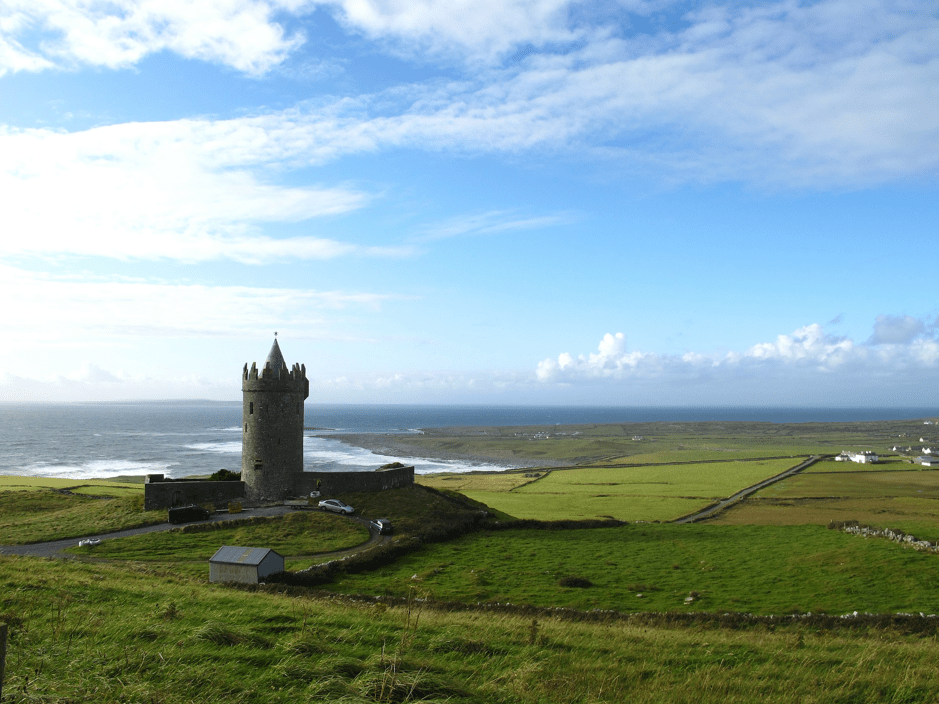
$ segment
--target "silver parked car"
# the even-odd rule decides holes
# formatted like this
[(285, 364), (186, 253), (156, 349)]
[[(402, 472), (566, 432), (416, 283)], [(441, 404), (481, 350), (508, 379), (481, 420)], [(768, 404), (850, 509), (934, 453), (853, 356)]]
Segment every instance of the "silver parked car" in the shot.
[(327, 499), (319, 502), (318, 505), (320, 509), (340, 513), (344, 515), (348, 515), (353, 513), (354, 509), (350, 506), (336, 499)]

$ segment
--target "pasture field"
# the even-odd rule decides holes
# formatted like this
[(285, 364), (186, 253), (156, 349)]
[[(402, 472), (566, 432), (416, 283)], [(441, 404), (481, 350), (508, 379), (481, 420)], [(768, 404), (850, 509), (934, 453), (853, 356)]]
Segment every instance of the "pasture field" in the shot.
[(287, 559), (286, 569), (304, 569), (314, 562), (308, 557), (319, 553), (350, 548), (368, 541), (369, 530), (360, 523), (344, 520), (331, 514), (304, 511), (290, 513), (283, 516), (262, 521), (222, 527), (217, 524), (196, 524), (189, 529), (150, 533), (117, 539), (109, 539), (96, 546), (69, 548), (68, 553), (98, 559), (121, 560), (159, 563), (160, 567), (200, 579), (206, 577), (208, 560), (222, 545), (271, 546)]
[(934, 631), (904, 631), (901, 625), (759, 623), (732, 628), (676, 624), (666, 620), (583, 619), (556, 615), (477, 610), (440, 610), (416, 600), (400, 605), (287, 595), (276, 591), (242, 591), (198, 582), (137, 563), (122, 565), (0, 557), (0, 619), (10, 624), (4, 702), (76, 702), (108, 704), (116, 701), (179, 704), (200, 701), (226, 701), (256, 704), (324, 701), (357, 704), (415, 701), (494, 704), (707, 703), (770, 701), (779, 704), (876, 701), (932, 704), (939, 689), (939, 670), (934, 665), (939, 652)]
[(893, 470), (898, 471), (923, 470), (922, 466), (913, 464), (909, 460), (896, 455), (881, 455), (879, 462), (872, 464), (864, 464), (841, 461), (836, 461), (832, 458), (822, 459), (807, 469), (804, 473), (823, 473), (846, 472), (850, 473), (861, 472), (885, 472)]
[(503, 493), (467, 491), (466, 496), (516, 518), (542, 520), (582, 520), (612, 518), (619, 520), (635, 520), (654, 521), (667, 520), (687, 515), (706, 506), (711, 502), (702, 499), (661, 496), (627, 496), (615, 494), (587, 497), (568, 496), (562, 493), (532, 494), (511, 492)]
[(666, 465), (623, 467), (602, 467), (588, 466), (570, 469), (554, 469), (537, 479), (525, 478), (524, 473), (511, 473), (512, 480), (493, 474), (453, 475), (424, 475), (419, 481), (435, 487), (458, 487), (466, 496), (518, 518), (532, 518), (544, 520), (579, 519), (610, 517), (620, 520), (664, 521), (679, 518), (762, 480), (780, 473), (799, 463), (802, 458), (786, 459), (692, 463)]
[(843, 450), (872, 450), (885, 454), (894, 443), (915, 444), (920, 438), (939, 445), (939, 425), (924, 426), (921, 420), (846, 423), (678, 422), (634, 423), (538, 427), (426, 428), (422, 435), (401, 435), (343, 436), (344, 441), (410, 456), (452, 457), (490, 461), (522, 462), (533, 466), (543, 461), (544, 466), (598, 464), (633, 464), (712, 459), (740, 459), (839, 453)]
[(46, 489), (68, 490), (77, 493), (100, 496), (124, 496), (143, 493), (143, 487), (142, 483), (109, 480), (73, 480), (48, 477), (0, 476), (0, 491), (32, 491)]
[[(343, 576), (329, 588), (349, 593), (403, 595), (416, 586), (433, 599), (468, 603), (489, 602), (570, 607), (583, 610), (609, 609), (621, 612), (658, 611), (744, 612), (757, 614), (870, 612), (875, 613), (918, 612), (939, 613), (939, 558), (883, 540), (866, 539), (817, 526), (739, 526), (634, 524), (626, 527), (579, 530), (507, 530), (468, 535), (448, 543), (429, 546), (390, 565), (368, 573)], [(593, 586), (582, 588), (564, 586), (563, 577), (587, 579)], [(687, 605), (684, 599), (694, 592), (699, 597)]]
[(923, 539), (939, 541), (939, 471), (916, 469), (906, 463), (906, 469), (895, 468), (878, 471), (858, 464), (853, 472), (841, 467), (834, 472), (804, 472), (772, 485), (724, 511), (708, 523), (718, 525), (778, 525), (825, 524), (829, 522), (854, 520), (871, 525), (900, 529)]
[(166, 522), (166, 510), (143, 511), (143, 492), (119, 498), (100, 499), (74, 494), (63, 494), (50, 489), (37, 489), (30, 491), (0, 491), (0, 544), (22, 544), (104, 533)]

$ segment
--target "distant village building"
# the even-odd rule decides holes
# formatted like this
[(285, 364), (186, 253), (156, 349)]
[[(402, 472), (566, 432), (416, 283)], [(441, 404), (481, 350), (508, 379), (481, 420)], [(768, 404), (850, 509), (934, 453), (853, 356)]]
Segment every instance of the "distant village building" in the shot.
[(841, 454), (835, 457), (835, 461), (850, 461), (864, 464), (871, 463), (877, 463), (880, 459), (873, 451), (853, 452), (843, 450)]
[(929, 456), (921, 456), (916, 458), (916, 462), (921, 465), (927, 467), (939, 467), (939, 457)]
[(284, 557), (272, 549), (230, 546), (222, 546), (209, 560), (210, 567), (209, 582), (233, 582), (249, 584), (256, 584), (269, 575), (284, 571), (285, 567)]

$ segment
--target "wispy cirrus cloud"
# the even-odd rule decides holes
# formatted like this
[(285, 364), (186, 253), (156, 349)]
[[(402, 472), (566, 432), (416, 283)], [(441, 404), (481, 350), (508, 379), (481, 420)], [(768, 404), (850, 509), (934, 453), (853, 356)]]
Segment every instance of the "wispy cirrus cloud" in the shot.
[(474, 213), (452, 218), (446, 221), (427, 226), (422, 233), (415, 236), (416, 241), (426, 242), (461, 237), (485, 236), (511, 232), (548, 228), (572, 222), (575, 218), (571, 213), (560, 213), (538, 216), (522, 216), (517, 213), (504, 211), (489, 211), (482, 213)]
[(311, 289), (183, 284), (174, 282), (129, 280), (116, 277), (63, 276), (35, 273), (0, 264), (0, 298), (17, 303), (10, 307), (4, 321), (5, 330), (11, 338), (28, 335), (36, 342), (79, 344), (82, 340), (98, 343), (103, 339), (171, 336), (199, 338), (222, 336), (252, 335), (277, 323), (293, 337), (331, 337), (330, 315), (348, 309), (377, 311), (386, 303), (398, 298), (396, 294), (349, 291), (322, 291)]
[(229, 259), (251, 264), (284, 259), (330, 259), (341, 256), (401, 257), (414, 253), (408, 246), (360, 246), (321, 236), (274, 238), (263, 232), (262, 225), (304, 221), (353, 211), (368, 203), (368, 194), (345, 187), (289, 186), (278, 183), (267, 169), (272, 157), (267, 146), (257, 147), (252, 140), (260, 132), (247, 121), (239, 133), (238, 122), (182, 121), (165, 123), (135, 123), (98, 128), (72, 134), (48, 130), (0, 130), (0, 185), (4, 206), (4, 228), (7, 236), (0, 241), (0, 255), (23, 254), (46, 255), (72, 254), (127, 259), (165, 259), (195, 262)]
[[(4, 251), (202, 260), (225, 258), (256, 263), (290, 255), (321, 259), (347, 255), (409, 256), (407, 247), (362, 248), (324, 235), (278, 240), (262, 232), (265, 225), (343, 214), (366, 206), (370, 195), (347, 185), (285, 184), (285, 174), (353, 154), (411, 148), (459, 153), (558, 154), (591, 161), (597, 169), (649, 174), (666, 181), (744, 181), (777, 187), (843, 188), (933, 176), (939, 167), (939, 114), (932, 99), (939, 80), (939, 22), (925, 20), (922, 3), (828, 0), (807, 4), (786, 0), (754, 6), (708, 5), (684, 16), (679, 28), (630, 37), (602, 23), (570, 29), (565, 18), (572, 6), (553, 0), (499, 4), (480, 13), (473, 32), (439, 31), (447, 8), (469, 11), (461, 2), (420, 4), (336, 3), (350, 24), (371, 35), (457, 42), (459, 37), (483, 53), (508, 48), (512, 26), (527, 17), (531, 28), (513, 41), (539, 45), (522, 60), (477, 70), (460, 79), (394, 86), (377, 94), (344, 97), (329, 103), (231, 119), (197, 119), (106, 126), (74, 133), (0, 128), (0, 184), (9, 236)], [(48, 0), (33, 5), (19, 0), (0, 9), (0, 35), (9, 39), (1, 56), (26, 56), (10, 43), (23, 32), (68, 24), (77, 12), (75, 35), (57, 50), (93, 63), (91, 48), (100, 40), (126, 59), (99, 57), (100, 65), (123, 65), (141, 55), (135, 41), (208, 60), (233, 61), (225, 47), (237, 46), (245, 71), (262, 70), (283, 58), (300, 36), (285, 39), (273, 19), (280, 11), (296, 17), (313, 10), (313, 4), (255, 1), (201, 5), (139, 1), (117, 13), (111, 4)], [(429, 238), (552, 225), (549, 220), (486, 213), (442, 224)], [(577, 34), (577, 42), (559, 52), (550, 48), (551, 37)], [(238, 43), (244, 27), (260, 28), (259, 45)], [(630, 11), (646, 12), (658, 4), (631, 4)], [(36, 68), (52, 59), (35, 53)], [(163, 29), (132, 30), (151, 22)], [(168, 45), (162, 32), (183, 43)], [(199, 54), (203, 44), (217, 53)]]

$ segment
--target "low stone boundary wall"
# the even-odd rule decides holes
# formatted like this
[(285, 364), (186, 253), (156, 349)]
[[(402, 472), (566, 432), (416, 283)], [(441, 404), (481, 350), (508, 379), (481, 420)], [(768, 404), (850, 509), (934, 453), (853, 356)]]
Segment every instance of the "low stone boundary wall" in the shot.
[(414, 482), (414, 466), (409, 466), (372, 471), (338, 472), (303, 472), (296, 490), (300, 494), (306, 494), (318, 490), (324, 496), (339, 494), (349, 492), (372, 492), (411, 486)]
[[(327, 472), (305, 472), (296, 475), (292, 494), (305, 495), (318, 490), (324, 497), (349, 492), (373, 492), (410, 486), (414, 484), (414, 466), (405, 466), (373, 471)], [(167, 508), (178, 505), (213, 503), (217, 507), (222, 507), (231, 501), (245, 499), (245, 483), (241, 481), (219, 481), (197, 480), (190, 481), (152, 480), (145, 484), (144, 509), (149, 510)]]
[(922, 552), (939, 553), (939, 544), (917, 538), (902, 531), (888, 528), (883, 529), (861, 524), (855, 521), (833, 522), (829, 524), (828, 528), (864, 537), (873, 537), (884, 538), (915, 549)]
[(145, 510), (152, 510), (180, 505), (213, 503), (216, 507), (224, 506), (231, 501), (244, 499), (245, 493), (245, 484), (241, 481), (166, 481), (148, 482), (144, 485), (145, 491), (144, 506)]

